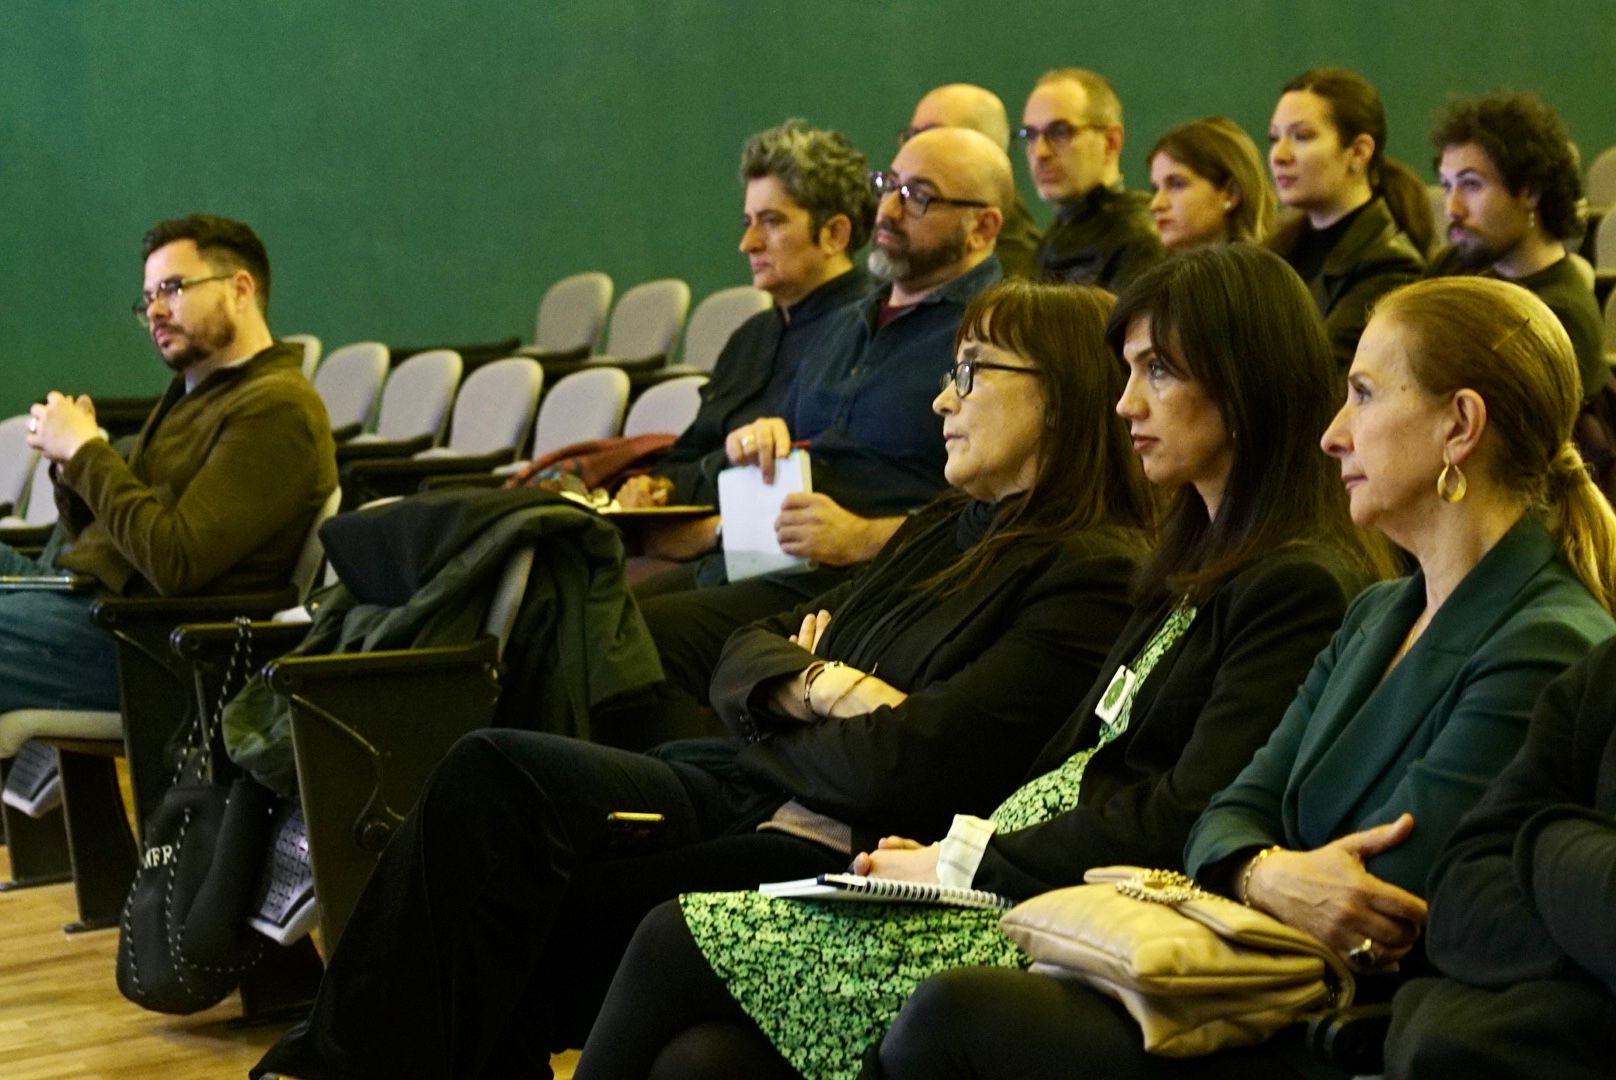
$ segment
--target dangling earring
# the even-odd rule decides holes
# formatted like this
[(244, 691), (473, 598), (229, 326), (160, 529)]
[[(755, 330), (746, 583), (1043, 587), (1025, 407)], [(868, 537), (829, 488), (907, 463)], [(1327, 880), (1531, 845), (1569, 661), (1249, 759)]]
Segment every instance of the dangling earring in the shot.
[(1463, 499), (1467, 491), (1467, 481), (1460, 468), (1452, 463), (1450, 452), (1445, 445), (1443, 452), (1444, 466), (1436, 481), (1436, 487), (1439, 497), (1451, 504), (1457, 504)]
[(1234, 207), (1232, 200), (1225, 200), (1222, 205), (1223, 210), (1226, 212), (1232, 211)]

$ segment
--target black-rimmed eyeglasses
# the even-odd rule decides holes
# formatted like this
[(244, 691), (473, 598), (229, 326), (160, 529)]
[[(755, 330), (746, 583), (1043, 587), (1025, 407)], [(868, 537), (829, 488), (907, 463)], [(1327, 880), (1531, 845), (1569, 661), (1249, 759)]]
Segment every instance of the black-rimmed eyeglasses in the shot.
[(905, 213), (918, 217), (924, 216), (930, 206), (934, 204), (960, 207), (987, 208), (992, 204), (984, 201), (945, 197), (920, 187), (902, 182), (894, 173), (877, 171), (870, 174), (870, 186), (879, 199), (890, 193), (895, 193)]
[(972, 358), (966, 358), (958, 361), (950, 371), (944, 373), (940, 381), (940, 389), (946, 390), (951, 384), (959, 398), (967, 398), (974, 388), (975, 373), (979, 370), (991, 370), (1021, 373), (1036, 376), (1042, 375), (1038, 368), (1013, 366), (988, 362)]
[(137, 320), (144, 325), (148, 322), (147, 315), (150, 305), (159, 298), (169, 305), (181, 296), (187, 288), (209, 282), (227, 279), (233, 277), (233, 273), (226, 273), (187, 279), (175, 277), (166, 279), (158, 283), (154, 289), (143, 291), (133, 303), (131, 309)]

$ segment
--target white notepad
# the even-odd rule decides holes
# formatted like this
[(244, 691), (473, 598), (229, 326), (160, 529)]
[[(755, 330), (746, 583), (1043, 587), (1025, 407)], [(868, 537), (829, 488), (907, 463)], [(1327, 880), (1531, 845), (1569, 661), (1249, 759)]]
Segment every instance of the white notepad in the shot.
[(812, 492), (810, 460), (807, 450), (797, 449), (786, 458), (775, 461), (773, 484), (765, 484), (758, 465), (736, 466), (720, 472), (718, 477), (719, 499), (722, 512), (722, 539), (727, 577), (732, 582), (776, 571), (809, 568), (809, 560), (781, 551), (775, 531), (775, 522), (787, 494)]
[(1008, 909), (1014, 906), (1014, 900), (992, 892), (930, 883), (911, 882), (850, 874), (826, 874), (813, 878), (759, 885), (759, 892), (770, 897), (820, 900), (913, 903), (988, 909)]

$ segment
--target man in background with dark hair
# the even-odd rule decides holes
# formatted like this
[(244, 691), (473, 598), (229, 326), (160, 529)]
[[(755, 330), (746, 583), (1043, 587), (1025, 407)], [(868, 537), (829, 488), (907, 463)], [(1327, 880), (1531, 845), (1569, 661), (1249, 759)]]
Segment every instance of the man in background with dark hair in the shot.
[(1165, 254), (1143, 195), (1123, 189), (1119, 162), (1124, 138), (1121, 101), (1107, 80), (1087, 69), (1065, 68), (1049, 71), (1039, 79), (1026, 102), (1017, 136), (1024, 144), (1028, 166), (1040, 198), (1055, 208), (1055, 218), (1037, 248), (1038, 275), (1043, 280), (1096, 285), (1114, 292)]
[[(739, 250), (747, 257), (753, 286), (771, 294), (776, 306), (747, 320), (734, 332), (718, 357), (696, 418), (647, 476), (632, 478), (621, 486), (616, 497), (623, 506), (717, 504), (717, 473), (729, 465), (723, 443), (727, 433), (761, 416), (779, 413), (800, 367), (831, 312), (859, 298), (875, 284), (852, 257), (869, 240), (877, 200), (869, 185), (867, 160), (837, 132), (809, 127), (798, 119), (751, 136), (743, 149), (739, 171), (745, 190)], [(717, 523), (709, 522), (704, 529), (709, 536)]]
[[(0, 544), (0, 575), (43, 578), (76, 572), (94, 578), (99, 591), (122, 595), (180, 595), (274, 590), (285, 585), (315, 515), (337, 483), (334, 447), (324, 406), (301, 372), (302, 349), (273, 341), (265, 320), (270, 282), (268, 258), (258, 237), (245, 224), (207, 214), (161, 222), (144, 238), (144, 285), (133, 309), (174, 377), (124, 459), (99, 430), (90, 398), (52, 391), (30, 410), (28, 444), (50, 461), (60, 521), (43, 555), (34, 560)], [(0, 713), (23, 707), (110, 710), (119, 706), (113, 639), (89, 618), (93, 595), (40, 588), (0, 593)], [(24, 752), (51, 751), (31, 742)]]
[(1438, 116), (1430, 136), (1445, 197), (1449, 247), (1433, 258), (1426, 275), (1483, 274), (1518, 284), (1539, 296), (1559, 318), (1575, 347), (1586, 400), (1606, 385), (1608, 372), (1603, 350), (1601, 316), (1591, 288), (1568, 253), (1564, 240), (1580, 233), (1582, 185), (1576, 151), (1565, 125), (1548, 105), (1531, 93), (1498, 91), (1481, 98), (1455, 99)]

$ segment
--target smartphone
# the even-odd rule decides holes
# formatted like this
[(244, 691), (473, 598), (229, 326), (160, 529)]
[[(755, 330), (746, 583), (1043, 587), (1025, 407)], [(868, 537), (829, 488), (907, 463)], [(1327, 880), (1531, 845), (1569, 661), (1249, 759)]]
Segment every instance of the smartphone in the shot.
[(606, 822), (609, 835), (608, 848), (615, 851), (634, 850), (646, 846), (665, 822), (665, 816), (659, 813), (618, 811), (606, 814)]

